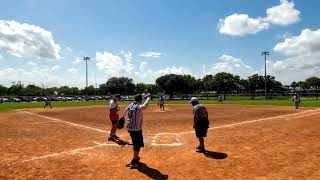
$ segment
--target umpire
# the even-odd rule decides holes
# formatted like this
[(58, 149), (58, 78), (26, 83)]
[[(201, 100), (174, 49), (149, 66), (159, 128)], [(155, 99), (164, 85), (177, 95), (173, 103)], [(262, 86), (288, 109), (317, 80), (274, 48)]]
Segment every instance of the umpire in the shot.
[(209, 126), (208, 113), (206, 107), (200, 104), (199, 103), (198, 99), (196, 97), (192, 97), (190, 103), (191, 103), (193, 107), (193, 111), (194, 121), (193, 128), (195, 129), (196, 135), (196, 136), (199, 140), (199, 145), (200, 146), (196, 147), (196, 152), (202, 153), (206, 153), (205, 147), (204, 144), (204, 137), (206, 137)]
[(144, 145), (142, 132), (143, 114), (143, 110), (145, 110), (148, 106), (150, 99), (150, 94), (147, 95), (147, 98), (145, 102), (141, 106), (142, 100), (142, 95), (139, 94), (135, 96), (135, 98), (134, 102), (129, 105), (125, 110), (123, 114), (123, 117), (126, 113), (127, 115), (127, 128), (132, 140), (133, 146), (133, 158), (129, 166), (132, 168), (138, 168), (139, 166), (140, 157), (139, 156), (140, 148), (145, 146)]

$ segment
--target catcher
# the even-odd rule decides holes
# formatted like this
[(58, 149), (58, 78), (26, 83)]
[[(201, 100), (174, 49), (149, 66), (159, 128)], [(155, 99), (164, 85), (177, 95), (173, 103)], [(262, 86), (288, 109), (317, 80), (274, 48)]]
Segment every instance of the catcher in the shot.
[(120, 137), (116, 136), (116, 134), (117, 128), (119, 120), (119, 116), (118, 112), (120, 111), (120, 107), (118, 106), (117, 102), (121, 100), (121, 96), (118, 94), (116, 94), (113, 99), (110, 100), (109, 105), (109, 117), (111, 121), (112, 125), (112, 127), (110, 133), (110, 138), (109, 136), (108, 140), (115, 141)]

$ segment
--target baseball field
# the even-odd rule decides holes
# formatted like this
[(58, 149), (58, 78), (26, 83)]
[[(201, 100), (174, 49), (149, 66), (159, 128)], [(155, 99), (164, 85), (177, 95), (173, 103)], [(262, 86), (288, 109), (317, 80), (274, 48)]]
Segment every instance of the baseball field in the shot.
[(206, 105), (209, 113), (210, 127), (207, 138), (205, 139), (207, 155), (195, 153), (195, 148), (198, 144), (192, 126), (193, 121), (191, 104), (171, 104), (166, 106), (165, 112), (160, 112), (157, 106), (153, 104), (144, 111), (144, 122), (143, 129), (145, 145), (141, 152), (141, 167), (137, 169), (131, 169), (126, 166), (132, 158), (132, 146), (127, 143), (130, 139), (126, 129), (118, 130), (117, 134), (124, 141), (117, 143), (106, 141), (111, 124), (107, 119), (108, 113), (106, 106), (63, 107), (44, 110), (39, 108), (31, 109), (22, 109), (0, 112), (0, 155), (0, 179), (82, 179), (86, 178), (97, 179), (320, 179), (320, 122), (320, 110), (316, 108), (302, 108), (297, 110), (289, 106), (268, 106), (217, 104)]

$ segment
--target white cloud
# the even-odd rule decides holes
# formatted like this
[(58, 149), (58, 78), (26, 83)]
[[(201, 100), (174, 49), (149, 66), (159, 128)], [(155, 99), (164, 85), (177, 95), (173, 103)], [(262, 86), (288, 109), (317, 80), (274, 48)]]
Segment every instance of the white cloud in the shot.
[(219, 20), (218, 27), (220, 33), (233, 36), (243, 36), (249, 34), (255, 34), (263, 30), (267, 29), (272, 25), (286, 25), (291, 24), (297, 22), (300, 18), (300, 12), (294, 8), (295, 4), (286, 0), (280, 0), (280, 4), (276, 6), (266, 9), (266, 17), (253, 18), (246, 14), (236, 14), (236, 13)]
[(28, 24), (24, 23), (20, 23), (15, 21), (10, 21), (0, 20), (0, 49), (8, 53), (18, 57), (31, 57), (42, 58), (57, 59), (61, 58), (59, 53), (61, 48), (58, 44), (56, 44), (53, 38), (52, 33), (38, 26)]
[(300, 12), (294, 8), (295, 6), (294, 2), (289, 2), (286, 0), (281, 0), (281, 4), (267, 9), (266, 11), (267, 15), (266, 20), (267, 21), (273, 24), (282, 25), (286, 25), (294, 23), (300, 20), (299, 19)]
[(147, 68), (147, 64), (149, 63), (145, 62), (141, 62), (139, 66), (139, 69), (141, 72), (149, 70)]
[(294, 36), (286, 38), (283, 42), (276, 44), (273, 50), (281, 54), (290, 56), (289, 58), (268, 63), (268, 68), (271, 74), (275, 75), (283, 82), (290, 83), (293, 81), (304, 80), (311, 76), (319, 76), (320, 72), (320, 29), (313, 31), (309, 29), (303, 29), (299, 36)]
[(68, 46), (66, 46), (66, 51), (70, 53), (73, 52), (72, 48)]
[(75, 64), (79, 64), (82, 60), (80, 57), (76, 57), (76, 59), (71, 63)]
[(55, 65), (50, 69), (53, 71), (55, 71), (61, 69), (61, 66), (57, 65)]
[(282, 54), (287, 55), (292, 55), (311, 54), (320, 52), (320, 29), (313, 31), (309, 29), (304, 29), (299, 36), (294, 36), (286, 39), (282, 42), (278, 43), (274, 48), (273, 50)]
[(52, 73), (51, 68), (47, 67), (41, 67), (37, 66), (35, 67), (26, 69), (22, 68), (10, 68), (0, 69), (0, 80), (1, 84), (7, 86), (11, 86), (12, 82), (16, 82), (21, 81), (24, 85), (31, 84), (35, 84), (39, 86), (44, 85), (45, 87), (62, 86), (66, 85), (69, 86), (83, 87), (85, 82), (79, 81), (79, 75), (70, 73), (69, 74), (59, 73)]
[(231, 35), (236, 36), (242, 36), (248, 34), (254, 34), (258, 32), (269, 28), (269, 23), (265, 22), (262, 18), (251, 18), (246, 14), (234, 14), (229, 16), (224, 19), (220, 19), (218, 27), (219, 27), (219, 32), (223, 34)]
[(123, 51), (118, 55), (107, 52), (96, 52), (96, 65), (99, 70), (103, 70), (104, 71), (106, 76), (109, 77), (115, 76), (118, 77), (122, 76), (126, 76), (130, 77), (133, 71), (132, 57), (132, 53)]
[(169, 66), (171, 67), (167, 67), (163, 69), (157, 70), (155, 71), (153, 75), (155, 78), (159, 77), (163, 75), (170, 74), (177, 74), (181, 75), (192, 74), (189, 70), (183, 67)]
[(0, 60), (4, 58), (3, 57), (0, 53)]
[[(314, 76), (319, 76), (320, 72), (320, 53), (315, 53), (317, 54), (308, 54), (299, 56), (291, 57), (286, 59), (275, 61), (269, 61), (269, 63), (267, 63), (267, 73), (271, 75), (277, 77), (275, 78), (285, 84), (289, 84), (294, 81), (297, 81), (304, 80), (309, 77)], [(261, 74), (265, 70), (260, 70)]]
[(32, 66), (37, 66), (38, 64), (34, 62), (31, 61), (27, 63), (27, 65)]
[(223, 55), (219, 57), (219, 62), (215, 63), (209, 70), (209, 71), (204, 74), (215, 74), (221, 72), (226, 72), (238, 75), (243, 78), (246, 78), (251, 75), (254, 71), (254, 70), (251, 66), (247, 65), (244, 61), (238, 58), (236, 58), (230, 55), (223, 54)]
[(145, 52), (141, 54), (140, 55), (140, 56), (148, 58), (158, 58), (162, 56), (164, 56), (164, 54), (160, 52), (156, 52), (148, 51), (149, 52)]
[(71, 68), (67, 69), (67, 71), (73, 74), (79, 73), (78, 72), (79, 70), (75, 68)]

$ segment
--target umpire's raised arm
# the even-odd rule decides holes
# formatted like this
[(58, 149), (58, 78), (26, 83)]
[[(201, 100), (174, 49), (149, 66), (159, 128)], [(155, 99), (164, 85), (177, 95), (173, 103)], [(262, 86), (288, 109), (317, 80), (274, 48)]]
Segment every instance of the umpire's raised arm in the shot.
[(151, 95), (148, 95), (146, 101), (145, 100), (144, 104), (140, 105), (140, 109), (143, 110), (147, 108), (151, 99), (150, 96)]

